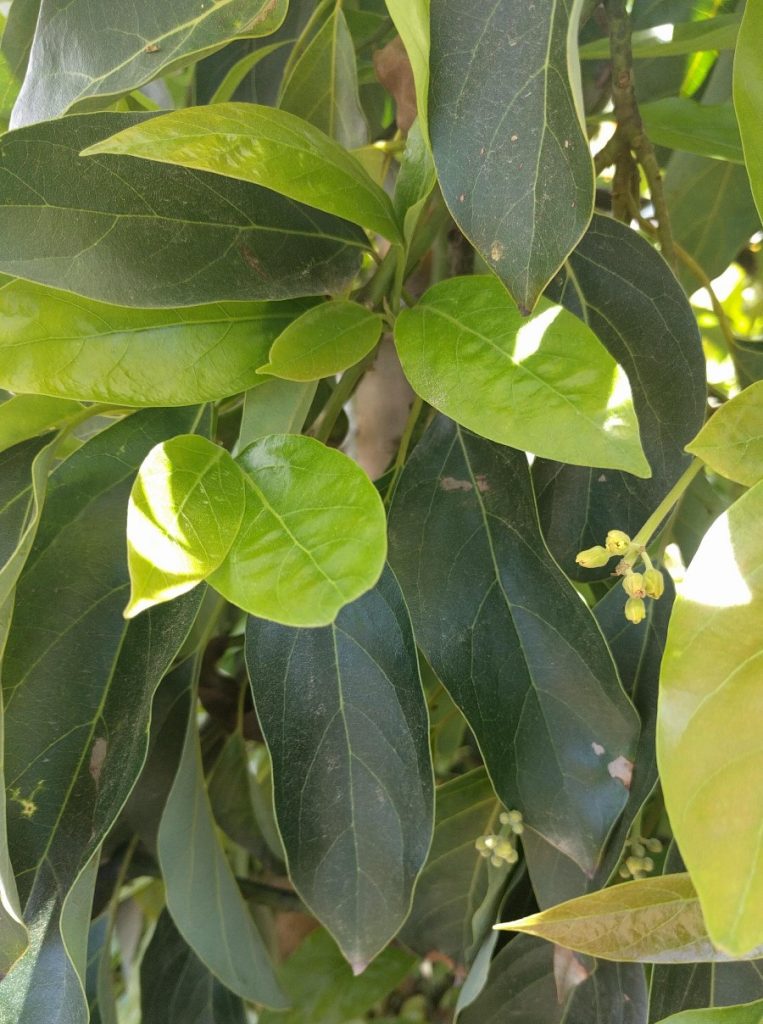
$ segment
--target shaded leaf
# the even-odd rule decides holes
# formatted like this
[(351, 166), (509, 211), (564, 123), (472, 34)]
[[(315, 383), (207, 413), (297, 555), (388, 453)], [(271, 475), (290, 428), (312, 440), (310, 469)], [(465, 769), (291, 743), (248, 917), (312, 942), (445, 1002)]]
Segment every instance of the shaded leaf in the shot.
[[(763, 505), (763, 480), (739, 499), (709, 530), (695, 555), (674, 608), (662, 669), (658, 726), (658, 761), (665, 799), (675, 837), (700, 897), (711, 937), (722, 949), (740, 956), (763, 944), (763, 878), (758, 839), (763, 808), (763, 794), (750, 782), (763, 768), (763, 744), (758, 726), (762, 697), (759, 683), (763, 657), (760, 623), (763, 612), (763, 545), (760, 528)], [(718, 742), (724, 736), (734, 745)]]
[(287, 112), (253, 104), (227, 103), (176, 111), (140, 122), (88, 148), (85, 155), (114, 154), (177, 165), (253, 183), (330, 214), (335, 214), (379, 232), (394, 241), (399, 239), (399, 230), (389, 197), (366, 173), (356, 159), (320, 130)]
[(130, 599), (124, 613), (126, 618), (131, 618), (150, 607), (187, 592), (218, 568), (228, 553), (241, 525), (245, 508), (245, 483), (243, 474), (228, 452), (217, 444), (197, 435), (180, 435), (160, 444), (151, 450), (142, 463), (130, 495), (127, 518), (128, 563), (131, 582)]
[(720, 160), (726, 160), (736, 163), (744, 162), (736, 115), (732, 104), (702, 104), (685, 97), (667, 97), (653, 102), (639, 105), (639, 111), (650, 140), (655, 144)]
[[(496, 926), (499, 930), (517, 931), (537, 936), (587, 955), (620, 962), (655, 963), (676, 963), (729, 960), (728, 956), (714, 947), (708, 935), (699, 902), (688, 874), (677, 874), (635, 880), (590, 893), (525, 918)], [(760, 948), (749, 955), (761, 956)]]
[[(679, 56), (702, 50), (734, 49), (740, 24), (738, 14), (722, 14), (707, 19), (675, 24), (659, 25), (634, 32), (631, 44), (634, 58), (646, 58)], [(602, 39), (590, 42), (580, 47), (580, 58), (585, 59), (607, 59), (609, 55), (609, 40)]]
[(753, 2), (745, 5), (734, 57), (733, 86), (734, 107), (737, 113), (744, 151), (745, 161), (759, 216), (763, 220), (763, 131), (760, 120), (760, 112), (763, 101), (763, 79), (760, 56), (763, 45), (763, 9)]
[(248, 622), (246, 656), (256, 710), (272, 757), (276, 812), (293, 882), (305, 903), (331, 932), (356, 973), (361, 972), (396, 933), (409, 913), (414, 881), (426, 858), (432, 831), (432, 781), (428, 742), (428, 724), (410, 621), (397, 582), (388, 569), (374, 589), (343, 609), (332, 626), (318, 630), (293, 630), (253, 618)]
[[(390, 557), (410, 607), (417, 640), (432, 667), (466, 717), (478, 741), (498, 796), (506, 806), (520, 809), (528, 823), (589, 872), (595, 868), (609, 831), (625, 804), (628, 793), (606, 767), (621, 756), (632, 761), (638, 730), (637, 718), (620, 685), (613, 662), (593, 618), (549, 554), (540, 533), (525, 454), (481, 440), (440, 417), (418, 443), (400, 479), (390, 512)], [(604, 747), (605, 755), (597, 756), (596, 746)]]
[(364, 472), (347, 457), (311, 438), (289, 435), (269, 435), (248, 446), (236, 459), (246, 478), (246, 507), (242, 527), (221, 566), (208, 580), (225, 598), (249, 613), (293, 626), (322, 626), (332, 622), (340, 608), (369, 590), (379, 578), (386, 554), (386, 522), (382, 500)]
[(257, 371), (293, 381), (309, 381), (337, 374), (358, 362), (374, 348), (381, 334), (382, 318), (355, 302), (337, 299), (311, 308), (286, 328), (273, 343), (269, 353), (268, 362)]
[[(192, 690), (184, 747), (174, 782), (168, 796), (158, 832), (158, 854), (166, 889), (167, 906), (175, 926), (198, 958), (224, 985), (243, 998), (280, 1008), (287, 1005), (276, 979), (264, 944), (239, 889), (217, 833), (204, 778)], [(193, 688), (199, 669), (199, 656), (186, 662), (186, 687)]]
[(705, 364), (695, 317), (689, 304), (666, 264), (647, 242), (623, 224), (598, 215), (569, 261), (570, 275), (554, 282), (550, 294), (586, 321), (628, 375), (639, 425), (640, 437), (653, 475), (646, 481), (600, 469), (581, 469), (536, 460), (532, 471), (543, 529), (548, 544), (568, 576), (587, 581), (606, 576), (611, 570), (586, 571), (574, 563), (576, 552), (602, 542), (610, 529), (618, 528), (633, 536), (691, 462), (683, 449), (704, 422), (706, 397)]
[(215, 819), (220, 827), (239, 845), (251, 852), (262, 861), (267, 860), (269, 856), (266, 842), (258, 825), (255, 810), (255, 801), (262, 801), (262, 797), (257, 791), (258, 783), (250, 770), (247, 748), (241, 733), (237, 730), (227, 738), (213, 769), (207, 781), (208, 792)]
[(237, 454), (254, 441), (271, 434), (299, 434), (302, 430), (315, 397), (316, 382), (293, 382), (259, 376), (255, 385), (245, 394), (239, 437), (234, 454)]
[(278, 106), (314, 125), (346, 149), (358, 148), (368, 141), (368, 127), (359, 98), (355, 49), (342, 8), (338, 4), (310, 41), (283, 81)]
[(669, 1014), (688, 1009), (729, 1006), (738, 1003), (763, 998), (763, 964), (759, 961), (744, 961), (731, 963), (679, 965), (657, 965), (653, 968), (650, 996), (650, 1022), (660, 1021)]
[(29, 54), (40, 9), (41, 0), (17, 0), (11, 4), (2, 38), (2, 51), (8, 62), (10, 70), (19, 83), (23, 80), (27, 67)]
[(181, 168), (169, 168), (154, 162), (109, 156), (81, 158), (80, 151), (144, 119), (146, 115), (102, 113), (76, 116), (15, 131), (0, 137), (0, 187), (5, 201), (0, 208), (0, 271), (105, 301), (126, 305), (171, 307), (230, 299), (278, 299), (339, 290), (354, 277), (366, 239), (359, 229), (250, 184)]
[(545, 4), (517, 5), (511, 0), (499, 0), (486, 7), (465, 6), (457, 0), (432, 0), (429, 105), (429, 133), (443, 196), (457, 224), (526, 312), (532, 310), (539, 296), (587, 228), (593, 209), (593, 170), (575, 94), (578, 84), (569, 80), (576, 57), (577, 24), (582, 4), (577, 0), (551, 0)]
[(274, 338), (307, 307), (305, 302), (224, 303), (180, 309), (135, 309), (104, 304), (22, 280), (7, 280), (0, 284), (0, 312), (5, 327), (0, 345), (0, 385), (14, 391), (144, 407), (197, 404), (235, 394), (256, 384), (258, 359), (264, 359)]
[(761, 1024), (763, 1020), (763, 1000), (743, 1005), (731, 1006), (719, 1009), (702, 1009), (682, 1012), (664, 1020), (661, 1024)]
[[(30, 55), (30, 65), (11, 120), (14, 127), (55, 118), (71, 109), (104, 106), (103, 98), (117, 96), (141, 86), (174, 67), (215, 51), (235, 35), (265, 36), (277, 29), (286, 14), (287, 0), (218, 0), (210, 6), (201, 6), (193, 0), (169, 0), (160, 4), (141, 0), (126, 8), (116, 0), (42, 0)], [(93, 45), (94, 33), (99, 43)]]
[(141, 1024), (187, 1024), (190, 1020), (195, 1024), (246, 1024), (246, 1013), (241, 999), (222, 986), (196, 956), (177, 930), (168, 912), (164, 911), (160, 917), (141, 963)]
[(82, 410), (81, 404), (63, 399), (42, 397), (37, 395), (19, 394), (0, 404), (0, 452), (12, 447), (37, 435), (61, 426)]
[(542, 455), (585, 465), (600, 463), (646, 476), (649, 472), (638, 437), (638, 429), (626, 377), (590, 329), (563, 308), (542, 298), (533, 317), (525, 320), (498, 280), (485, 275), (449, 279), (433, 286), (413, 308), (401, 311), (395, 323), (395, 342), (406, 377), (418, 394), (440, 411), (489, 439)]
[(687, 447), (687, 451), (700, 458), (715, 472), (729, 479), (751, 487), (763, 477), (763, 380), (752, 384), (718, 409), (691, 443)]
[(355, 977), (328, 932), (319, 929), (308, 935), (280, 969), (280, 978), (293, 1006), (284, 1013), (263, 1012), (259, 1018), (260, 1024), (343, 1024), (362, 1016), (402, 982), (414, 966), (414, 958), (394, 946), (384, 950), (368, 967), (360, 977)]

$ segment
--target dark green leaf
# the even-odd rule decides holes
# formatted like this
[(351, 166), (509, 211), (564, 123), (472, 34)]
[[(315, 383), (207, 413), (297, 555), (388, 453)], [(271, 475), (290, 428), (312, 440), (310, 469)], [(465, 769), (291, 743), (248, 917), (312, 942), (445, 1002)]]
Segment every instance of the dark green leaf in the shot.
[(577, 57), (575, 40), (581, 5), (577, 0), (550, 0), (546, 3), (517, 4), (512, 0), (499, 0), (489, 5), (465, 5), (458, 0), (432, 0), (429, 105), (429, 131), (438, 175), (445, 200), (457, 224), (512, 293), (519, 306), (529, 311), (587, 228), (593, 209), (593, 173), (587, 140), (576, 109), (575, 87), (568, 74)]
[(247, 626), (247, 661), (257, 713), (273, 760), (276, 812), (292, 879), (303, 900), (332, 933), (356, 973), (362, 970), (399, 930), (409, 911), (414, 881), (426, 858), (432, 832), (432, 782), (427, 735), (427, 719), (410, 621), (395, 577), (387, 569), (375, 589), (342, 610), (332, 627), (310, 630), (290, 629), (252, 618)]
[(298, 116), (316, 126), (348, 150), (362, 146), (368, 140), (368, 126), (359, 100), (355, 49), (341, 6), (337, 5), (302, 53), (283, 82), (279, 105), (282, 109)]
[(760, 960), (722, 964), (657, 965), (653, 968), (650, 995), (650, 1022), (660, 1021), (669, 1014), (690, 1009), (726, 1006), (763, 998), (763, 965)]
[(196, 956), (177, 930), (166, 910), (161, 916), (141, 962), (141, 1024), (219, 1024), (246, 1024), (246, 1013), (241, 999), (222, 986)]
[(255, 802), (263, 799), (258, 790), (258, 783), (251, 773), (246, 745), (240, 732), (236, 731), (228, 737), (208, 779), (207, 786), (210, 801), (216, 821), (223, 831), (239, 845), (253, 853), (262, 862), (269, 856), (265, 840), (258, 825), (255, 810)]
[(287, 0), (219, 0), (207, 7), (191, 0), (166, 0), (160, 3), (141, 0), (126, 8), (116, 0), (42, 0), (30, 56), (30, 67), (12, 116), (14, 127), (55, 118), (73, 108), (103, 107), (103, 100), (137, 88), (172, 68), (220, 48), (232, 37), (244, 35), (261, 36), (276, 30), (286, 14)]
[(611, 657), (593, 618), (550, 555), (541, 537), (525, 454), (481, 440), (442, 418), (431, 426), (409, 460), (396, 491), (390, 515), (390, 556), (410, 606), (417, 639), (432, 667), (464, 713), (478, 741), (497, 793), (506, 806), (520, 808), (528, 823), (589, 872), (594, 869), (612, 825), (626, 803), (627, 791), (615, 775), (633, 758), (638, 729), (637, 718), (620, 685)]
[(100, 433), (59, 466), (51, 478), (46, 503), (35, 541), (16, 589), (16, 604), (3, 663), (7, 729), (5, 761), (11, 852), (25, 918), (36, 939), (8, 980), (8, 997), (19, 1016), (13, 1020), (36, 1021), (27, 990), (32, 985), (41, 1000), (60, 975), (70, 978), (61, 1005), (74, 1008), (82, 996), (57, 926), (72, 901), (71, 892), (129, 794), (145, 757), (151, 698), (158, 681), (186, 635), (197, 609), (195, 596), (154, 612), (128, 628), (120, 614), (129, 584), (123, 551), (126, 504), (133, 476), (146, 453), (158, 440), (198, 424), (196, 409), (136, 414)]
[(321, 929), (311, 933), (288, 959), (281, 969), (280, 976), (284, 987), (294, 1007), (285, 1013), (264, 1012), (259, 1018), (259, 1024), (344, 1024), (358, 1019), (402, 982), (414, 966), (414, 959), (398, 948), (392, 947), (383, 951), (368, 967), (360, 977), (355, 977), (329, 934)]
[(574, 562), (576, 552), (603, 542), (609, 529), (617, 528), (634, 535), (691, 461), (682, 449), (704, 422), (706, 394), (705, 365), (695, 318), (686, 298), (661, 257), (635, 232), (611, 219), (598, 215), (569, 261), (570, 275), (553, 282), (552, 295), (586, 321), (629, 376), (641, 439), (653, 475), (646, 481), (602, 469), (584, 469), (537, 461), (533, 469), (541, 521), (550, 548), (568, 575), (588, 581), (605, 576), (611, 570), (606, 567), (598, 572), (580, 569)]
[(80, 158), (80, 151), (143, 119), (142, 115), (108, 113), (77, 116), (12, 132), (0, 138), (0, 188), (4, 197), (0, 213), (0, 271), (104, 300), (127, 305), (172, 307), (228, 299), (277, 299), (341, 289), (355, 274), (366, 238), (359, 229), (256, 186), (210, 174), (115, 156)]
[(392, 240), (399, 240), (400, 232), (390, 198), (367, 174), (357, 160), (320, 130), (290, 113), (252, 104), (226, 104), (177, 111), (141, 122), (89, 148), (85, 154), (115, 154), (186, 167), (255, 184), (328, 213), (340, 216), (379, 232)]
[(236, 459), (245, 475), (247, 505), (241, 529), (221, 566), (208, 580), (225, 598), (250, 613), (292, 626), (323, 626), (332, 622), (341, 608), (370, 589), (379, 578), (386, 554), (386, 522), (382, 500), (364, 472), (346, 456), (310, 438), (292, 435), (270, 435), (252, 443)]
[(307, 307), (305, 302), (224, 303), (180, 309), (131, 309), (93, 301), (22, 280), (6, 280), (0, 284), (0, 312), (4, 326), (0, 349), (0, 385), (14, 391), (123, 405), (152, 406), (189, 405), (227, 397), (259, 383), (256, 373), (258, 359), (264, 359), (274, 338)]
[(562, 307), (542, 298), (534, 316), (525, 320), (499, 281), (485, 275), (446, 279), (428, 290), (414, 308), (403, 310), (395, 322), (395, 343), (405, 373), (414, 390), (433, 406), (484, 437), (538, 454), (584, 465), (600, 463), (645, 476), (649, 471), (641, 447), (629, 387), (622, 370), (587, 326)]

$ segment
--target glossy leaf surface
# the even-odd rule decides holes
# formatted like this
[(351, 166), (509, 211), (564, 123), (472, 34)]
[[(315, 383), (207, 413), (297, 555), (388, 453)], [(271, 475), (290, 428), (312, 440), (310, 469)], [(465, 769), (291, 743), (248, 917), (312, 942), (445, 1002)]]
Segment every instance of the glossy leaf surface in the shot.
[(389, 197), (369, 177), (356, 159), (320, 130), (286, 111), (250, 104), (229, 103), (177, 111), (139, 123), (91, 147), (86, 154), (114, 154), (177, 165), (249, 182), (377, 231), (393, 240), (399, 239), (399, 230)]
[(276, 812), (292, 880), (306, 904), (331, 932), (356, 973), (360, 972), (399, 930), (410, 908), (413, 884), (428, 852), (432, 827), (432, 782), (427, 735), (428, 723), (410, 622), (397, 581), (387, 568), (375, 589), (343, 609), (332, 626), (309, 631), (290, 629), (252, 618), (247, 627), (247, 663), (255, 705), (273, 762)]
[(593, 210), (593, 170), (569, 72), (576, 57), (574, 40), (581, 6), (578, 0), (559, 0), (518, 6), (511, 0), (500, 0), (487, 6), (466, 7), (458, 0), (432, 0), (429, 102), (429, 133), (443, 195), (458, 225), (510, 291), (519, 306), (530, 312), (544, 288), (586, 230)]
[(650, 474), (639, 440), (627, 379), (590, 329), (560, 306), (541, 299), (534, 316), (525, 320), (497, 279), (477, 276), (449, 279), (431, 288), (417, 305), (400, 313), (395, 326), (395, 341), (404, 371), (414, 390), (437, 409), (486, 438), (542, 455), (583, 465), (600, 464), (646, 476)]
[(127, 518), (128, 562), (132, 592), (124, 616), (131, 618), (153, 605), (169, 600), (190, 590), (221, 565), (237, 534), (245, 511), (245, 483), (243, 473), (225, 449), (201, 436), (183, 434), (153, 448), (142, 464), (130, 495)]
[(223, 596), (251, 614), (294, 626), (322, 626), (332, 622), (341, 608), (371, 588), (379, 578), (386, 555), (385, 516), (380, 496), (363, 471), (344, 455), (310, 438), (291, 435), (270, 435), (251, 444), (236, 460), (245, 474), (246, 506), (242, 527), (223, 564), (208, 580)]
[[(264, 942), (241, 894), (217, 832), (205, 784), (195, 714), (195, 702), (192, 698), (183, 749), (174, 782), (167, 798), (158, 833), (158, 854), (166, 888), (167, 906), (176, 927), (198, 958), (225, 986), (244, 998), (282, 1009), (287, 1003), (277, 983)], [(195, 658), (187, 663), (187, 686), (192, 687), (198, 668)]]
[(0, 348), (0, 385), (14, 391), (134, 406), (169, 406), (197, 404), (241, 392), (258, 382), (255, 369), (276, 336), (306, 308), (304, 302), (223, 303), (176, 309), (134, 309), (106, 304), (19, 279), (0, 282), (0, 311), (4, 328)]
[(763, 46), (763, 10), (755, 2), (745, 5), (734, 60), (733, 94), (734, 106), (738, 116), (746, 165), (759, 216), (763, 219), (763, 127), (761, 123), (760, 110), (763, 99), (763, 74), (760, 57)]
[(677, 842), (701, 899), (710, 934), (716, 943), (731, 954), (742, 955), (763, 943), (763, 872), (758, 839), (763, 808), (763, 796), (751, 782), (763, 768), (763, 742), (758, 724), (761, 707), (760, 682), (763, 654), (760, 624), (763, 613), (763, 547), (760, 524), (763, 513), (763, 482), (759, 482), (714, 523), (704, 538), (688, 572), (674, 610), (662, 667), (658, 727), (658, 761), (668, 811)]
[(60, 399), (24, 394), (19, 394), (0, 404), (0, 452), (31, 438), (65, 424), (67, 420), (83, 410), (79, 403)]
[(589, 872), (595, 867), (608, 833), (627, 800), (627, 791), (608, 769), (619, 757), (632, 761), (639, 723), (623, 691), (606, 645), (592, 617), (550, 555), (541, 537), (525, 454), (486, 442), (441, 417), (431, 426), (409, 460), (397, 488), (390, 513), (390, 558), (410, 607), (417, 640), (432, 667), (466, 717), (478, 741), (497, 793), (506, 806), (520, 809), (528, 823)]
[(715, 472), (729, 479), (750, 487), (763, 477), (763, 380), (752, 384), (718, 409), (686, 449), (700, 458)]
[(603, 541), (609, 529), (619, 528), (633, 536), (691, 462), (683, 449), (703, 423), (706, 405), (705, 365), (695, 318), (684, 293), (658, 253), (633, 231), (609, 218), (598, 216), (569, 260), (570, 275), (554, 281), (551, 295), (586, 322), (629, 376), (642, 444), (653, 475), (647, 480), (637, 480), (627, 474), (536, 461), (533, 472), (543, 530), (552, 551), (567, 575), (587, 581), (607, 575), (612, 569), (583, 570), (573, 562), (576, 552)]
[(313, 307), (291, 324), (280, 334), (271, 347), (267, 363), (260, 368), (258, 372), (293, 381), (311, 381), (339, 373), (356, 363), (370, 352), (379, 340), (382, 328), (381, 317), (357, 303), (344, 300), (336, 300)]
[(239, 35), (267, 35), (276, 29), (284, 17), (288, 0), (218, 0), (207, 7), (191, 0), (168, 0), (162, 3), (140, 0), (126, 8), (116, 0), (42, 0), (30, 56), (30, 69), (13, 113), (14, 127), (55, 118), (74, 107), (105, 105), (102, 99), (135, 89), (170, 69), (222, 46), (229, 38)]
[[(191, 170), (114, 156), (80, 157), (80, 151), (145, 119), (143, 115), (104, 113), (71, 117), (10, 132), (0, 139), (0, 189), (5, 200), (0, 210), (0, 271), (119, 305), (173, 307), (223, 300), (279, 299), (340, 289), (354, 276), (366, 238), (359, 229), (256, 186)], [(47, 174), (52, 161), (57, 175)]]
[(680, 874), (636, 880), (585, 895), (521, 920), (499, 925), (500, 929), (531, 934), (585, 954), (619, 962), (674, 963), (727, 960), (727, 956), (714, 947), (707, 933), (698, 899), (688, 875)]

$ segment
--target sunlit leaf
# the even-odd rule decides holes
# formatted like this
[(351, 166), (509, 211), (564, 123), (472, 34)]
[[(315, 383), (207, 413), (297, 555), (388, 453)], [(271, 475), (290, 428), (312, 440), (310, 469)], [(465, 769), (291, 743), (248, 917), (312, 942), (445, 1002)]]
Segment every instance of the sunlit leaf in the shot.
[(0, 404), (0, 452), (24, 441), (62, 425), (82, 411), (82, 404), (63, 399), (24, 394), (19, 394)]
[(763, 10), (760, 5), (753, 2), (745, 5), (734, 58), (733, 94), (734, 106), (738, 116), (745, 161), (759, 215), (763, 220), (763, 128), (760, 114), (763, 101), (763, 75), (760, 56), (763, 48)]
[(763, 380), (754, 383), (716, 411), (694, 440), (687, 446), (687, 450), (707, 463), (712, 470), (727, 478), (750, 487), (763, 477)]

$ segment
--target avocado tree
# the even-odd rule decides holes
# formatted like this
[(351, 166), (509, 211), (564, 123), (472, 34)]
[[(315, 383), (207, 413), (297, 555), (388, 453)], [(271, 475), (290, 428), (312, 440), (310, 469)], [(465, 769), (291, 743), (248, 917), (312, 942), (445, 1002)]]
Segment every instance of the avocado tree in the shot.
[(515, 1021), (525, 1024), (761, 1024), (763, 1013), (763, 631), (763, 2), (720, 0), (13, 0), (0, 5), (0, 654), (0, 1023), (5, 1024), (328, 1024)]

